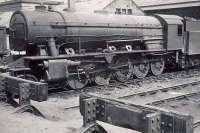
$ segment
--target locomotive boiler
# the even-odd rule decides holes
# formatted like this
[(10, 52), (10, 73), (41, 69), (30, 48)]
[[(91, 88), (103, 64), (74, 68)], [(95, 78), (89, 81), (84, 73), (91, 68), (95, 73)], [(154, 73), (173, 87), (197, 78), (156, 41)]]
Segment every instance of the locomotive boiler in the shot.
[[(18, 50), (24, 50), (31, 45), (45, 45), (47, 42), (47, 38), (54, 37), (57, 45), (61, 45), (65, 43), (63, 49), (71, 47), (73, 48), (75, 53), (80, 52), (77, 47), (81, 40), (82, 49), (86, 49), (87, 52), (96, 52), (97, 48), (101, 48), (106, 49), (106, 41), (117, 40), (128, 40), (132, 39), (145, 40), (145, 39), (149, 40), (155, 38), (159, 40), (163, 40), (162, 35), (163, 35), (161, 23), (155, 17), (149, 16), (133, 16), (113, 15), (109, 14), (105, 15), (101, 14), (90, 14), (71, 12), (61, 12), (53, 11), (38, 10), (34, 11), (19, 11), (14, 13), (11, 19), (10, 24), (10, 28), (14, 29), (14, 33), (11, 37), (11, 49)], [(162, 41), (157, 42), (158, 47), (154, 47), (157, 49), (159, 48), (162, 49)], [(144, 44), (143, 49), (151, 49), (153, 46), (148, 46), (148, 44)], [(120, 50), (123, 46), (123, 43), (122, 46), (118, 45), (115, 45), (116, 49)], [(134, 44), (129, 44), (133, 47), (134, 47)], [(58, 51), (61, 52), (66, 52), (64, 51)]]

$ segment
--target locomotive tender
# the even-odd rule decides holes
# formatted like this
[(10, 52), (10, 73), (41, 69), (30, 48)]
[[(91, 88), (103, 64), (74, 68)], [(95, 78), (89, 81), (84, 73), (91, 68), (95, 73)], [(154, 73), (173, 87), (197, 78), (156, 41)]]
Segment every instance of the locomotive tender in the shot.
[(14, 63), (8, 64), (8, 69), (12, 75), (30, 80), (44, 82), (54, 86), (68, 85), (73, 89), (79, 89), (85, 87), (90, 82), (94, 82), (99, 85), (103, 85), (108, 83), (112, 75), (118, 80), (123, 82), (132, 77), (143, 78), (150, 72), (154, 75), (158, 75), (162, 73), (165, 67), (173, 67), (177, 66), (184, 68), (200, 64), (200, 52), (199, 37), (200, 23), (196, 20), (183, 18), (173, 15), (136, 16), (130, 15), (116, 15), (110, 14), (82, 13), (62, 11), (63, 12), (43, 9), (37, 9), (34, 11), (15, 11), (11, 17), (9, 30), (10, 40), (10, 50), (19, 51), (24, 51), (27, 53), (17, 58)]

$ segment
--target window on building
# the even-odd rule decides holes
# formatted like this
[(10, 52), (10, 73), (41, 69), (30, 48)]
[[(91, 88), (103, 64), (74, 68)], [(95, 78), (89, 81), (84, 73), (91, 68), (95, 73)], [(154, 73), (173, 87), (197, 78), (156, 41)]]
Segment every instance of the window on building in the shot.
[(121, 14), (121, 9), (120, 8), (116, 8), (116, 10), (115, 14)]
[(122, 14), (125, 15), (126, 13), (126, 9), (122, 9)]
[(132, 9), (128, 9), (127, 12), (128, 15), (132, 15), (133, 14)]
[(178, 25), (178, 36), (182, 36), (183, 32), (183, 28), (182, 25)]
[(115, 14), (129, 15), (132, 15), (133, 13), (132, 9), (126, 9), (122, 8), (124, 9), (118, 8), (116, 8)]

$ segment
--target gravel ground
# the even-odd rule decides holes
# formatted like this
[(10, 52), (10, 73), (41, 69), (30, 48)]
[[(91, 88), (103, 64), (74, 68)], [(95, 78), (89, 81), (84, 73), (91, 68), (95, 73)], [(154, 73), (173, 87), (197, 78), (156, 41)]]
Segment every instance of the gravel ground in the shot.
[[(39, 118), (41, 117), (34, 116), (28, 113), (18, 114), (13, 114), (14, 108), (4, 103), (0, 103), (0, 129), (1, 129), (0, 133), (56, 133), (71, 133), (81, 127), (82, 123), (82, 117), (80, 114), (78, 109), (67, 109), (71, 107), (78, 105), (78, 97), (66, 98), (55, 97), (49, 99), (45, 102), (40, 103), (32, 101), (32, 104), (36, 107), (45, 115), (47, 119)], [(127, 87), (122, 87), (125, 89), (117, 88), (118, 87), (103, 89), (105, 90), (99, 90), (98, 94), (110, 97), (115, 98), (130, 94), (135, 93), (141, 92), (148, 89), (154, 89), (171, 86), (196, 80), (200, 80), (200, 76), (194, 76), (196, 77), (183, 78), (167, 79), (164, 81), (143, 82), (142, 84), (129, 86)], [(125, 129), (117, 127), (102, 123), (101, 124), (107, 129), (108, 133), (137, 133), (134, 131)], [(195, 105), (195, 110), (198, 111), (196, 115), (200, 116), (198, 108), (196, 108), (200, 106)], [(196, 129), (195, 131), (200, 131), (200, 129)], [(167, 106), (166, 108), (171, 108)]]

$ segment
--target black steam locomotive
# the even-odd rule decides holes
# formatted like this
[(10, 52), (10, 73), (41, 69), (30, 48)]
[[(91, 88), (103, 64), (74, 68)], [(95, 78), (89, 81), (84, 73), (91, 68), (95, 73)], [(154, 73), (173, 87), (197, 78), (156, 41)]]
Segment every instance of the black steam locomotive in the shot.
[(15, 61), (6, 66), (12, 75), (30, 80), (48, 83), (51, 86), (56, 86), (68, 85), (73, 89), (79, 89), (85, 87), (90, 82), (94, 82), (99, 85), (103, 85), (108, 84), (112, 74), (119, 81), (123, 82), (133, 77), (140, 78), (144, 78), (149, 72), (154, 75), (158, 75), (162, 73), (165, 67), (176, 67), (185, 68), (200, 64), (200, 47), (199, 43), (200, 29), (199, 21), (191, 19), (170, 15), (139, 16), (106, 14), (69, 12), (65, 11), (61, 12), (50, 10), (38, 9), (34, 11), (16, 11), (11, 17), (9, 30), (10, 40), (10, 50), (22, 52), (25, 51), (25, 55), (15, 55)]

